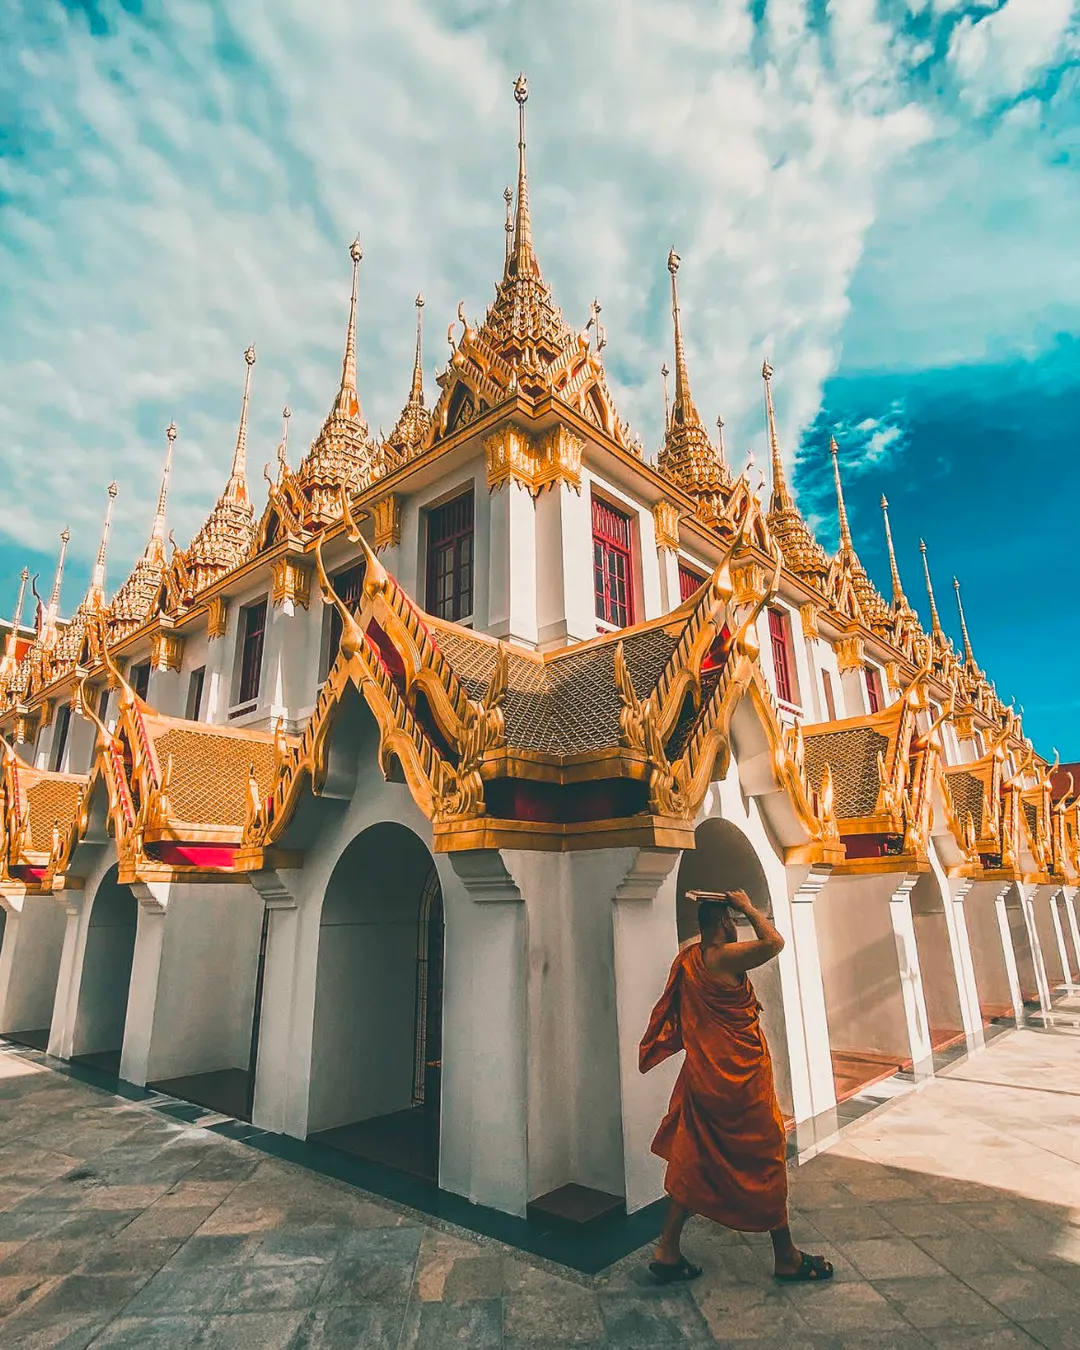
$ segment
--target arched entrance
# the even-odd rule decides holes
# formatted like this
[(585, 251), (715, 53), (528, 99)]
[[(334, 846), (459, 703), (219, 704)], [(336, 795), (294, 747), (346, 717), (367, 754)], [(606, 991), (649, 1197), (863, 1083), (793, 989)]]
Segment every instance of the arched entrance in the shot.
[(119, 1072), (124, 1035), (138, 916), (138, 904), (129, 887), (117, 883), (118, 866), (113, 865), (101, 880), (92, 902), (86, 935), (72, 1043), (72, 1058), (114, 1074)]
[[(686, 898), (687, 890), (745, 890), (756, 907), (771, 916), (772, 906), (767, 877), (753, 846), (739, 828), (727, 819), (710, 818), (701, 823), (695, 831), (696, 849), (684, 853), (679, 867), (677, 897), (677, 923), (680, 946), (699, 937), (695, 902)], [(794, 1124), (790, 1063), (779, 965), (774, 959), (748, 975), (762, 1009), (761, 1023), (773, 1062), (777, 1094), (782, 1112), (789, 1127)], [(739, 936), (750, 936), (749, 930)]]
[(945, 910), (946, 899), (936, 876), (931, 871), (920, 875), (911, 893), (911, 908), (931, 1045), (935, 1051), (941, 1051), (965, 1039), (964, 1023), (957, 980), (957, 965)]
[(343, 852), (327, 885), (320, 924), (307, 1131), (317, 1141), (429, 1180), (438, 1181), (442, 1042), (444, 920), (441, 889), (433, 858), (419, 837), (397, 822), (381, 822), (358, 835)]

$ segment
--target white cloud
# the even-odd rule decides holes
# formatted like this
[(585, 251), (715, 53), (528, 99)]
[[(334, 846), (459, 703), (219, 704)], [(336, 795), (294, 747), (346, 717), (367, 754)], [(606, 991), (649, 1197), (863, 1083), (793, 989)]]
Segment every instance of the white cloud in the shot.
[(92, 556), (100, 526), (102, 485), (120, 479), (111, 573), (115, 580), (142, 544), (152, 511), (167, 421), (180, 423), (171, 512), (179, 540), (190, 537), (224, 480), (233, 444), (247, 342), (257, 341), (250, 450), (253, 487), (277, 440), (281, 404), (291, 403), (293, 462), (317, 430), (335, 391), (347, 302), (348, 242), (359, 227), (365, 244), (360, 309), (360, 396), (372, 426), (391, 426), (407, 390), (415, 290), (427, 294), (426, 371), (446, 360), (442, 337), (461, 297), (474, 317), (487, 305), (502, 262), (502, 186), (514, 176), (516, 129), (510, 79), (525, 64), (531, 79), (529, 150), (535, 237), (543, 266), (572, 322), (584, 318), (594, 293), (603, 300), (609, 372), (622, 412), (653, 446), (661, 433), (660, 363), (670, 356), (664, 259), (672, 242), (685, 259), (680, 281), (695, 397), (709, 423), (722, 408), (733, 460), (762, 442), (760, 359), (771, 356), (786, 448), (818, 408), (822, 383), (836, 366), (855, 276), (886, 185), (910, 151), (933, 134), (936, 105), (915, 100), (904, 74), (919, 51), (866, 0), (828, 4), (825, 21), (807, 0), (771, 0), (760, 28), (744, 0), (601, 6), (554, 0), (544, 7), (489, 4), (362, 6), (347, 0), (267, 0), (260, 6), (175, 0), (157, 27), (120, 15), (110, 35), (92, 38), (83, 19), (46, 6), (28, 31), (12, 34), (0, 95), (14, 110), (19, 154), (0, 161), (0, 358), (8, 378), (0, 395), (0, 533), (47, 548), (70, 512), (75, 556)]
[(1001, 7), (988, 14), (963, 16), (950, 35), (949, 58), (964, 94), (977, 109), (984, 109), (998, 101), (1011, 99), (1022, 93), (1041, 72), (1058, 58), (1073, 12), (1073, 0), (1007, 0)]

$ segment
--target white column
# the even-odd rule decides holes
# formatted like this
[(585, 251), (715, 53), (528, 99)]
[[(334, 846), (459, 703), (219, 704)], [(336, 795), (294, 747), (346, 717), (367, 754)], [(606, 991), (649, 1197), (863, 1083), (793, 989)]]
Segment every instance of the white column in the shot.
[(6, 920), (0, 958), (0, 1032), (40, 1030), (49, 1026), (54, 1004), (64, 931), (63, 919), (51, 894), (28, 894), (21, 886), (18, 893), (9, 892), (3, 899)]
[(924, 996), (910, 897), (919, 877), (911, 875), (903, 878), (890, 897), (889, 912), (896, 944), (900, 984), (915, 1077), (931, 1074), (933, 1070), (930, 1031)]
[(681, 852), (644, 849), (628, 852), (626, 873), (614, 896), (613, 919), (616, 1006), (622, 1103), (626, 1209), (631, 1213), (663, 1196), (664, 1162), (650, 1151), (657, 1127), (667, 1111), (672, 1090), (682, 1059), (676, 1055), (643, 1075), (639, 1068), (639, 1046), (653, 1008), (663, 991), (678, 944), (676, 913), (677, 866)]
[(984, 1041), (983, 1025), (964, 901), (974, 883), (969, 879), (959, 879), (954, 881), (946, 880), (946, 914), (950, 924), (950, 936), (953, 941), (953, 952), (957, 973), (958, 991), (966, 1038), (970, 1045), (981, 1045)]
[(528, 1196), (526, 973), (525, 913), (521, 894), (497, 850), (450, 854), (454, 884), (443, 871), (447, 917), (444, 1013), (444, 1067), (441, 1130), (440, 1185), (474, 1202), (524, 1217)]
[(1047, 900), (1054, 936), (1062, 967), (1065, 984), (1071, 986), (1074, 982), (1074, 974), (1067, 943), (1059, 903), (1063, 895), (1063, 888), (1057, 888), (1052, 891)]
[(1038, 888), (1024, 883), (1017, 883), (1015, 888), (1017, 901), (1029, 942), (1039, 1000), (1043, 1013), (1049, 1014), (1051, 1008), (1051, 997), (1034, 908), (1034, 898)]
[(1004, 958), (1016, 1020), (1021, 1024), (1024, 1016), (1022, 993), (1012, 934), (1012, 928), (1007, 903), (1007, 898), (1010, 888), (1006, 885), (996, 897), (994, 902), (1002, 945)]
[(279, 1133), (296, 1133), (289, 1129), (290, 1101), (296, 1094), (298, 1075), (304, 1073), (305, 1063), (297, 1064), (292, 1053), (291, 1034), (298, 986), (301, 924), (297, 894), (299, 873), (268, 871), (251, 874), (250, 881), (267, 906), (268, 920), (261, 1003), (255, 1011), (260, 1018), (252, 1124)]
[(662, 547), (657, 550), (661, 613), (668, 613), (680, 606), (679, 564), (678, 555), (669, 548)]
[(1071, 938), (1072, 952), (1075, 959), (1073, 967), (1077, 974), (1077, 982), (1080, 983), (1080, 924), (1077, 919), (1076, 900), (1078, 893), (1078, 887), (1066, 886), (1059, 892), (1059, 903), (1065, 914), (1066, 927)]
[[(821, 1133), (831, 1133), (835, 1126), (836, 1099), (829, 1030), (813, 902), (829, 880), (830, 868), (811, 867), (797, 883), (790, 896), (791, 934), (781, 958), (787, 958), (793, 969), (798, 995), (798, 1016), (788, 1015), (789, 1054), (794, 1044), (797, 1030), (805, 1059), (808, 1102), (805, 1114), (796, 1108), (797, 1139), (801, 1148), (814, 1144)], [(795, 1077), (793, 1062), (792, 1083), (794, 1097)], [(821, 1116), (820, 1129), (812, 1123)]]
[(528, 491), (512, 481), (490, 495), (490, 586), (487, 630), (492, 636), (534, 647), (538, 644), (536, 515), (533, 500)]
[(48, 1050), (49, 1055), (60, 1058), (68, 1058), (72, 1055), (82, 958), (85, 946), (83, 920), (85, 893), (81, 890), (65, 890), (56, 898), (65, 910), (65, 928), (55, 995)]
[(151, 1047), (158, 996), (170, 883), (136, 883), (130, 887), (139, 903), (139, 908), (121, 1058), (120, 1077), (143, 1087), (147, 1083)]

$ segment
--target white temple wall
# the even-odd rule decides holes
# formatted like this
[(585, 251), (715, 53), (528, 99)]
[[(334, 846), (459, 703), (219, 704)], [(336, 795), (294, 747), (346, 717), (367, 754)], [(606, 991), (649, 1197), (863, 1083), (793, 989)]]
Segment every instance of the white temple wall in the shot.
[(1023, 1001), (1005, 897), (1009, 887), (1000, 881), (975, 881), (963, 901), (981, 1013), (984, 1018), (1001, 1017), (1021, 1018)]
[(536, 500), (537, 639), (541, 650), (595, 637), (597, 628), (592, 578), (592, 533), (590, 496), (583, 490), (577, 491), (561, 481), (542, 491)]
[(226, 1069), (246, 1069), (249, 1061), (254, 994), (263, 903), (247, 885), (232, 883), (170, 884), (164, 910), (141, 902), (129, 1001), (129, 1025), (125, 1028), (124, 1077), (135, 1082), (151, 1082)]
[[(72, 710), (66, 755), (67, 772), (87, 773), (93, 760), (96, 748), (97, 732), (96, 727), (86, 718)], [(96, 691), (92, 691), (91, 697), (97, 698)]]
[(1058, 898), (1058, 910), (1065, 936), (1075, 982), (1080, 984), (1080, 922), (1077, 911), (1077, 903), (1078, 887), (1066, 886), (1061, 889)]
[(1007, 891), (1004, 898), (1005, 917), (1014, 955), (1021, 996), (1024, 1003), (1041, 1006), (1045, 1011), (1049, 1011), (1049, 992), (1044, 990), (1045, 980), (1030, 897), (1034, 888), (1023, 883), (1014, 883)]
[(1050, 992), (1067, 981), (1067, 959), (1063, 950), (1063, 936), (1056, 924), (1056, 905), (1054, 899), (1060, 887), (1055, 884), (1034, 886), (1031, 896), (1031, 910), (1034, 927)]
[[(490, 525), (488, 574), (490, 581), (487, 619), (483, 629), (493, 636), (534, 650), (538, 641), (538, 629), (536, 509), (531, 494), (517, 482), (508, 481), (487, 496)], [(478, 559), (484, 559), (481, 540), (477, 537), (474, 545)]]
[(124, 1039), (137, 920), (137, 903), (129, 889), (116, 883), (115, 854), (104, 848), (86, 879), (83, 892), (61, 894), (67, 912), (64, 948), (50, 1040), (50, 1052), (64, 1057), (120, 1050)]
[(814, 903), (815, 917), (832, 1050), (842, 1052), (865, 1052), (911, 1061), (918, 1067), (930, 1057), (929, 1031), (909, 899), (901, 893), (906, 877), (897, 873), (831, 878)]
[(65, 930), (65, 915), (51, 895), (24, 895), (17, 900), (4, 897), (0, 914), (0, 1032), (40, 1030), (51, 1026)]
[[(289, 730), (300, 730), (314, 708), (321, 640), (321, 607), (316, 600), (305, 606), (286, 599), (276, 605), (268, 595), (264, 657), (259, 703), (265, 705), (264, 714), (273, 724), (284, 723)], [(318, 582), (313, 573), (311, 585), (317, 592)]]
[(910, 903), (922, 978), (922, 987), (929, 1027), (935, 1039), (951, 1039), (958, 1035), (973, 1036), (976, 1028), (972, 1022), (964, 982), (964, 959), (957, 949), (960, 940), (944, 877), (938, 873), (932, 861), (932, 871), (920, 874), (911, 892)]

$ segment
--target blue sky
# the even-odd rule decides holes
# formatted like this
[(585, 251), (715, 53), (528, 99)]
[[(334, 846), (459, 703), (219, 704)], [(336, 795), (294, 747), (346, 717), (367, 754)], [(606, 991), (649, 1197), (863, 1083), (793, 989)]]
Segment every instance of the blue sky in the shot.
[(971, 6), (949, 0), (622, 0), (397, 0), (392, 6), (294, 0), (0, 0), (0, 611), (10, 612), (22, 561), (51, 578), (60, 528), (73, 529), (64, 607), (74, 608), (87, 582), (110, 478), (120, 481), (109, 572), (118, 585), (149, 531), (168, 420), (180, 425), (169, 514), (179, 542), (191, 536), (228, 473), (248, 342), (255, 340), (250, 480), (257, 490), (289, 402), (294, 463), (317, 430), (335, 389), (347, 301), (349, 240), (361, 231), (360, 387), (369, 422), (390, 429), (408, 388), (415, 291), (425, 293), (428, 394), (458, 302), (481, 316), (502, 263), (502, 186), (513, 179), (516, 135), (511, 80), (521, 66), (530, 73), (530, 166), (535, 237), (544, 268), (570, 321), (583, 323), (594, 294), (602, 300), (608, 372), (622, 412), (653, 448), (662, 434), (661, 364), (670, 353), (666, 250), (676, 244), (695, 399), (710, 421), (723, 412), (730, 458), (763, 457), (760, 360), (771, 358), (784, 440), (802, 505), (829, 545), (836, 540), (826, 441), (838, 434), (857, 548), (880, 584), (887, 583), (878, 500), (887, 493), (908, 596), (925, 613), (917, 538), (925, 536), (944, 622), (956, 632), (951, 576), (960, 575), (975, 652), (1005, 698), (1015, 697), (1038, 748), (1080, 759), (1080, 596), (1074, 562), (1080, 416), (1080, 13), (1074, 0), (1016, 0)]

